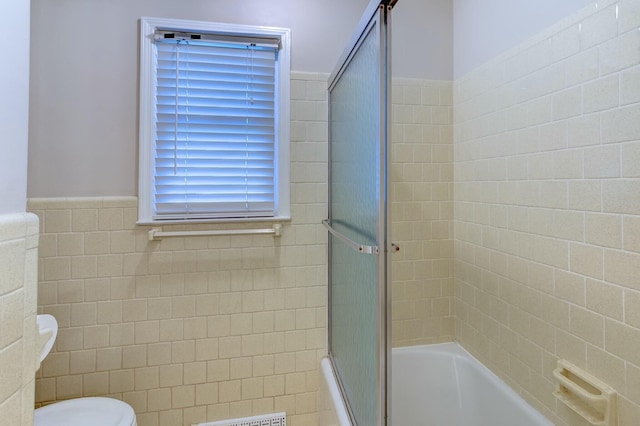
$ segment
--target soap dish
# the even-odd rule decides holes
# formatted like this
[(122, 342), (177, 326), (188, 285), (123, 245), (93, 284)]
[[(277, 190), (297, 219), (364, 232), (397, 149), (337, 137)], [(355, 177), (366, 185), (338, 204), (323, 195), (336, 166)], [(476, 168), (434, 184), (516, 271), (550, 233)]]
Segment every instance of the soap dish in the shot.
[(566, 405), (594, 426), (617, 426), (616, 392), (609, 386), (585, 371), (565, 360), (559, 360), (556, 368), (553, 372), (554, 376), (558, 381), (557, 389), (553, 394), (557, 399)]

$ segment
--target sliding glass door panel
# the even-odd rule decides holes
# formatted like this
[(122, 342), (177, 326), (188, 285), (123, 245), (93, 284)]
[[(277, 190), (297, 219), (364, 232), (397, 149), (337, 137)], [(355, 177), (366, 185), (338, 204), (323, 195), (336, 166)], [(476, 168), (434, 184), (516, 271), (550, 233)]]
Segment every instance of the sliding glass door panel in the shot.
[(361, 30), (329, 81), (329, 216), (326, 224), (329, 230), (329, 350), (332, 363), (353, 423), (360, 426), (386, 425), (389, 414), (388, 391), (390, 380), (389, 293), (386, 286), (389, 281), (387, 183), (389, 127), (387, 122), (389, 114), (390, 84), (388, 39), (389, 35), (389, 5), (384, 3), (370, 4), (369, 18), (363, 18)]

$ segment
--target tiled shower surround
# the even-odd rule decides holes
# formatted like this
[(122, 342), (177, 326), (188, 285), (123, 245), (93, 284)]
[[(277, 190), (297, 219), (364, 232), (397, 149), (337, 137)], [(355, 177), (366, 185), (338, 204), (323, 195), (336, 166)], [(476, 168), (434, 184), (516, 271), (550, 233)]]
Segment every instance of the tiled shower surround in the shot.
[(619, 391), (619, 426), (636, 426), (640, 420), (640, 108), (640, 2), (636, 0), (599, 2), (457, 80), (454, 85), (455, 301), (456, 338), (553, 421), (556, 425), (581, 426), (587, 423), (553, 398), (554, 382), (552, 374), (558, 358), (568, 359)]
[[(148, 241), (149, 226), (136, 226), (137, 201), (136, 197), (52, 199), (30, 199), (28, 209), (40, 215), (41, 231), (39, 286), (39, 310), (55, 315), (61, 327), (55, 348), (45, 360), (36, 380), (36, 404), (83, 396), (110, 395), (130, 403), (136, 411), (139, 425), (171, 426), (280, 411), (287, 411), (289, 424), (307, 426), (317, 424), (316, 399), (319, 359), (326, 354), (327, 248), (326, 230), (320, 224), (327, 214), (327, 130), (326, 75), (295, 73), (292, 79), (291, 132), (292, 222), (283, 224), (282, 236), (232, 236), (176, 238)], [(394, 99), (394, 156), (393, 179), (403, 182), (394, 185), (394, 231), (402, 251), (394, 256), (394, 274), (399, 316), (395, 344), (451, 340), (453, 332), (452, 297), (451, 184), (451, 83), (416, 80), (397, 81)]]
[(392, 274), (393, 278), (392, 297), (392, 342), (394, 346), (401, 346), (452, 341), (454, 332), (453, 301), (453, 177), (452, 162), (453, 146), (452, 121), (452, 82), (442, 81), (396, 79), (393, 86), (392, 119), (392, 145), (390, 174), (392, 207), (392, 239), (401, 249), (392, 256)]

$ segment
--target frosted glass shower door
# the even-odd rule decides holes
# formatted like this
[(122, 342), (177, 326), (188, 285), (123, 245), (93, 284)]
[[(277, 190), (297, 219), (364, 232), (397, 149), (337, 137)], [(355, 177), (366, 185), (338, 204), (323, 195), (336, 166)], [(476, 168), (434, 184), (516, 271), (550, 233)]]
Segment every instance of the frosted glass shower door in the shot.
[(345, 59), (329, 81), (329, 217), (325, 224), (329, 230), (329, 352), (340, 387), (353, 423), (360, 426), (385, 425), (388, 417), (387, 388), (389, 381), (389, 339), (387, 282), (389, 273), (387, 211), (387, 145), (389, 129), (387, 125), (389, 85), (388, 56), (388, 15), (391, 7), (385, 3), (376, 3), (369, 11), (369, 19), (364, 18), (361, 32), (345, 55)]

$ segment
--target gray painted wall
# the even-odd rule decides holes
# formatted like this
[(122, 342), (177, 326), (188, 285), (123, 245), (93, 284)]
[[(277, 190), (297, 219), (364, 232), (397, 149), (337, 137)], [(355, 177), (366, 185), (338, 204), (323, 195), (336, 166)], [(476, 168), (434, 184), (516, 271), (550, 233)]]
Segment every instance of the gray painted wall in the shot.
[(9, 37), (0, 38), (0, 49), (3, 53), (3, 65), (0, 69), (0, 214), (26, 212), (27, 177), (29, 76), (29, 12), (30, 4), (29, 0), (0, 1), (0, 27)]
[[(28, 188), (28, 197), (51, 197), (137, 195), (137, 174), (138, 20), (142, 16), (205, 20), (292, 28), (292, 71), (331, 73), (369, 0), (246, 0), (230, 2), (226, 0), (112, 0), (33, 0), (31, 20), (31, 67)], [(393, 75), (397, 77), (450, 80), (465, 73), (587, 4), (589, 0), (542, 0), (535, 2), (520, 0), (399, 0), (393, 14)], [(10, 160), (11, 167), (19, 167), (20, 161)]]

